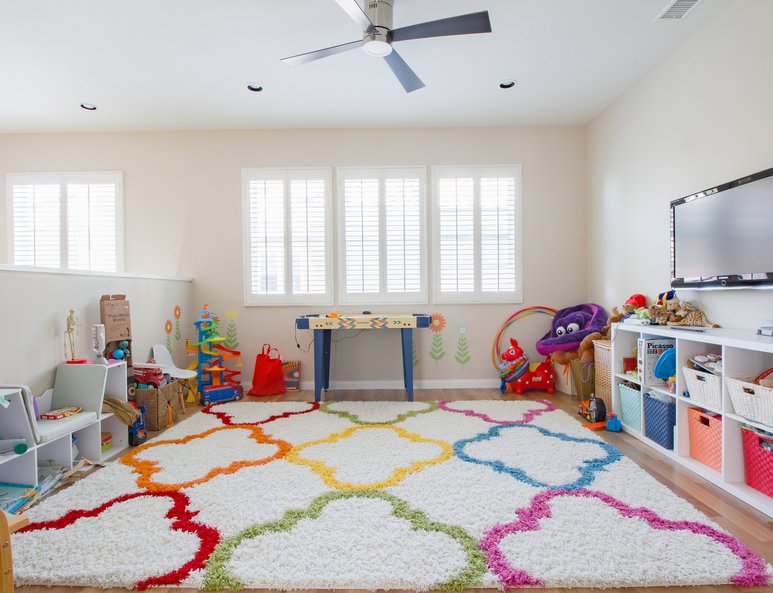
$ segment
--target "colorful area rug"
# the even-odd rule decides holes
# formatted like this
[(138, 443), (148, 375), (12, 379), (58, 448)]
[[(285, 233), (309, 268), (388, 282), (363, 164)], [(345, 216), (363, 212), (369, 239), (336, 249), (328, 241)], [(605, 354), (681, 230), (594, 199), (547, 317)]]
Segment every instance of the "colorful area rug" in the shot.
[(607, 587), (715, 584), (764, 585), (771, 577), (771, 568), (763, 560), (574, 419), (545, 401), (461, 401), (435, 402), (223, 403), (210, 407), (30, 510), (31, 525), (13, 537), (14, 559), (17, 583), (106, 587), (183, 586), (210, 590), (248, 588), (309, 589), (313, 588), (451, 590), (473, 587)]

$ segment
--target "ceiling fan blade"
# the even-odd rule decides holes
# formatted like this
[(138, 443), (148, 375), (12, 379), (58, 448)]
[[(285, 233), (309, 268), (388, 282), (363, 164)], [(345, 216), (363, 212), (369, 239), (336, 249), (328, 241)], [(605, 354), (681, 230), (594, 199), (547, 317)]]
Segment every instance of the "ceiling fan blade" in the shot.
[(407, 93), (409, 93), (424, 87), (425, 85), (412, 69), (406, 63), (394, 49), (391, 53), (383, 57)]
[(357, 0), (335, 0), (342, 10), (343, 10), (356, 22), (361, 26), (364, 31), (374, 26), (367, 15), (360, 6)]
[(303, 64), (360, 47), (363, 45), (363, 40), (357, 40), (355, 41), (326, 48), (292, 56), (281, 59), (281, 61), (293, 65), (298, 65)]
[(473, 13), (421, 23), (391, 30), (392, 41), (401, 41), (424, 38), (492, 32), (488, 11), (477, 12)]

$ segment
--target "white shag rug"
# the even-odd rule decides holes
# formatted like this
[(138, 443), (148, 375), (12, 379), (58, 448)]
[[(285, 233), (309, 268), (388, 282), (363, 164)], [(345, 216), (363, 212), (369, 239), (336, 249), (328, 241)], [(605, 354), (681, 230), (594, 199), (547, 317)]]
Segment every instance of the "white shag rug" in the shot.
[(24, 584), (138, 588), (180, 586), (215, 590), (232, 588), (314, 589), (318, 588), (452, 590), (474, 587), (603, 587), (732, 584), (748, 586), (769, 584), (772, 572), (767, 563), (574, 419), (545, 400), (521, 401), (264, 403), (234, 402), (213, 405), (30, 510), (31, 526), (13, 536), (15, 582)]

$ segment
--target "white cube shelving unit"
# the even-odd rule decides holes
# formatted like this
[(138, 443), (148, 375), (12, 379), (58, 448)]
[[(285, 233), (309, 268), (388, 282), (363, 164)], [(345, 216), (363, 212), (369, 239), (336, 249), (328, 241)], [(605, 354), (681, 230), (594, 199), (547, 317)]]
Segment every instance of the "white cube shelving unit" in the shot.
[[(642, 425), (641, 432), (623, 423), (623, 429), (660, 452), (720, 487), (769, 516), (773, 518), (773, 499), (746, 485), (741, 429), (744, 424), (773, 432), (773, 427), (741, 417), (735, 412), (723, 379), (721, 405), (713, 406), (696, 402), (684, 397), (687, 387), (682, 369), (692, 355), (712, 353), (722, 354), (725, 377), (752, 377), (773, 366), (773, 338), (756, 335), (752, 331), (715, 328), (706, 328), (701, 332), (677, 329), (667, 326), (640, 326), (621, 323), (613, 326), (611, 353), (612, 405), (614, 413), (620, 414), (619, 384), (626, 381), (640, 385), (642, 394), (653, 390), (673, 398), (676, 406), (676, 420), (673, 451), (664, 448), (645, 436), (643, 399), (641, 403)], [(671, 393), (662, 386), (648, 385), (623, 373), (623, 357), (630, 357), (640, 338), (675, 338), (676, 348), (676, 393)], [(722, 471), (717, 471), (690, 457), (688, 410), (692, 406), (722, 415)]]
[[(20, 389), (0, 389), (0, 394), (10, 402), (9, 408), (0, 408), (0, 439), (24, 438), (30, 448), (22, 456), (11, 453), (0, 454), (0, 482), (5, 482), (32, 485), (38, 485), (38, 466), (51, 462), (69, 469), (81, 458), (93, 461), (104, 461), (117, 455), (128, 447), (128, 428), (112, 413), (103, 413), (96, 421), (75, 431), (47, 442), (35, 444)], [(126, 363), (122, 361), (108, 366), (105, 394), (122, 401), (127, 401), (127, 376)], [(101, 435), (104, 431), (112, 434), (112, 447), (103, 453), (101, 449)], [(78, 457), (74, 460), (72, 454), (72, 436), (77, 436)]]

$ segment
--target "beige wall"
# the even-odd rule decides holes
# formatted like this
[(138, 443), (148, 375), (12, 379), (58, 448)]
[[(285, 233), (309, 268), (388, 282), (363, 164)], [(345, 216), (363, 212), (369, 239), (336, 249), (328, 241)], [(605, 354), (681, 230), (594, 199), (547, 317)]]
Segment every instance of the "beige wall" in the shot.
[[(170, 337), (174, 356), (179, 366), (187, 362), (184, 352), (184, 338), (193, 336), (192, 330), (188, 330), (193, 314), (191, 301), (193, 285), (188, 281), (155, 279), (151, 278), (110, 277), (84, 274), (63, 274), (0, 270), (0, 310), (2, 314), (2, 338), (0, 342), (0, 384), (28, 384), (36, 394), (53, 385), (55, 366), (65, 360), (64, 347), (64, 333), (69, 309), (73, 309), (79, 320), (77, 328), (75, 349), (78, 357), (93, 360), (94, 354), (91, 348), (91, 325), (100, 322), (99, 299), (102, 294), (126, 294), (131, 308), (133, 358), (136, 363), (146, 361), (153, 344), (166, 344), (165, 321), (172, 320), (173, 328)], [(180, 339), (176, 340), (174, 309), (177, 304), (182, 309)]]
[[(417, 379), (427, 385), (440, 385), (449, 380), (475, 386), (496, 380), (490, 361), (491, 342), (501, 323), (514, 311), (526, 305), (566, 306), (586, 301), (585, 129), (580, 127), (529, 127), (489, 129), (319, 130), (277, 130), (220, 132), (0, 135), (0, 171), (120, 170), (124, 172), (127, 252), (126, 271), (192, 276), (194, 309), (206, 302), (226, 320), (226, 312), (235, 311), (246, 381), (251, 377), (254, 357), (261, 344), (267, 341), (280, 348), (284, 358), (303, 360), (304, 379), (312, 379), (311, 355), (297, 350), (292, 322), (298, 314), (329, 311), (304, 307), (243, 307), (241, 169), (246, 167), (473, 164), (519, 164), (523, 166), (524, 304), (388, 307), (393, 311), (441, 312), (449, 322), (443, 333), (445, 356), (437, 363), (429, 357), (431, 334), (419, 331)], [(374, 381), (373, 386), (389, 386), (401, 377), (398, 338), (389, 332), (372, 332), (334, 345), (332, 380), (350, 382)], [(546, 316), (531, 316), (511, 328), (535, 361), (534, 343), (549, 327)], [(466, 327), (472, 359), (463, 369), (454, 359), (460, 326)], [(5, 203), (0, 199), (0, 255), (5, 254)], [(360, 311), (370, 307), (336, 307), (336, 311)], [(311, 337), (299, 332), (299, 341), (305, 348)]]
[[(731, 5), (594, 121), (588, 130), (588, 215), (589, 299), (609, 307), (621, 303), (634, 292), (641, 292), (650, 297), (670, 287), (669, 233), (669, 201), (773, 166), (773, 3), (768, 0), (740, 0)], [(736, 290), (732, 291), (684, 291), (680, 296), (705, 307), (713, 321), (727, 327), (752, 328), (773, 320), (773, 291)]]

